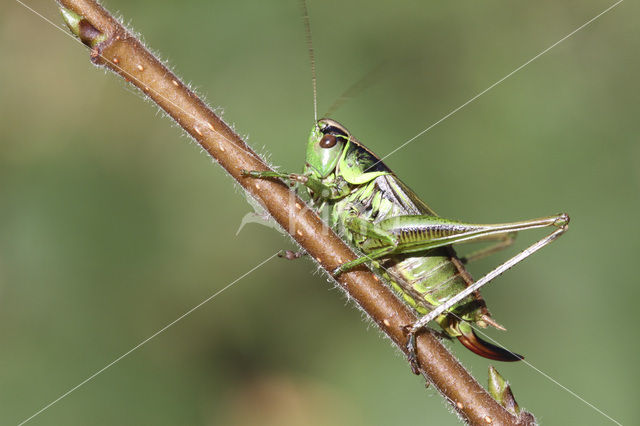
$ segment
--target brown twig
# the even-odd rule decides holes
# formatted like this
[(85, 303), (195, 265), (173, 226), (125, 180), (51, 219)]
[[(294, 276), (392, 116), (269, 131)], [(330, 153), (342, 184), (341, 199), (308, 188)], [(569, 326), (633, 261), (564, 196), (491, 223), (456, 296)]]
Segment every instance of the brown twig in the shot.
[[(207, 151), (244, 189), (260, 202), (278, 223), (291, 234), (292, 238), (326, 270), (330, 271), (342, 263), (357, 258), (351, 249), (325, 225), (315, 213), (307, 208), (304, 202), (293, 195), (289, 188), (282, 183), (248, 178), (242, 175), (242, 170), (269, 170), (269, 166), (203, 102), (100, 5), (91, 0), (59, 0), (59, 4), (83, 17), (75, 32), (91, 49), (91, 59), (95, 64), (106, 67), (140, 89), (169, 115)], [(531, 424), (534, 420), (532, 415), (524, 412), (515, 417), (494, 400), (440, 343), (431, 333), (423, 333), (417, 338), (418, 361), (426, 377), (464, 419), (473, 424)], [(369, 271), (355, 270), (340, 275), (336, 281), (359, 305), (401, 350), (405, 351), (406, 339), (402, 328), (416, 320), (412, 312), (385, 286)]]

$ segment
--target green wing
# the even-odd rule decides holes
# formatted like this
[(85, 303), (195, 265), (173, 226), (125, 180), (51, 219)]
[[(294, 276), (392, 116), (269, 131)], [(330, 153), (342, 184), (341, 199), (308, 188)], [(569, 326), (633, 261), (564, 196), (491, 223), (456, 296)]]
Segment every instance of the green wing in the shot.
[(356, 164), (361, 164), (364, 172), (386, 172), (390, 174), (377, 177), (376, 181), (382, 190), (390, 196), (394, 197), (397, 204), (403, 206), (407, 214), (415, 215), (422, 214), (437, 216), (437, 214), (410, 189), (407, 185), (403, 183), (387, 165), (374, 153), (352, 136), (349, 135), (350, 142), (353, 144), (353, 150), (356, 155)]
[(410, 188), (394, 175), (386, 175), (379, 178), (378, 185), (388, 185), (389, 189), (389, 192), (393, 194), (398, 202), (400, 204), (407, 210), (407, 214), (417, 215), (422, 214), (437, 216), (437, 214), (410, 189)]

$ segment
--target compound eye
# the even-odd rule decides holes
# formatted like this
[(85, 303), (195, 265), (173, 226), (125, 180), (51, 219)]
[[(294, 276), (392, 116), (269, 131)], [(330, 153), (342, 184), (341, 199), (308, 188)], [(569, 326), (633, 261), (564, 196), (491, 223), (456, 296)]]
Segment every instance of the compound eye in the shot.
[(337, 143), (337, 139), (334, 135), (330, 134), (325, 134), (319, 143), (320, 147), (328, 149), (334, 147)]

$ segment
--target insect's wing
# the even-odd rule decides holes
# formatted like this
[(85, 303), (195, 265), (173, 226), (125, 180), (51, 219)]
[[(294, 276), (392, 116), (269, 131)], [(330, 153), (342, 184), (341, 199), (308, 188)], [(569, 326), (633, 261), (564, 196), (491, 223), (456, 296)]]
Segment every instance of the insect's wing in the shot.
[(393, 197), (395, 202), (403, 207), (407, 214), (417, 215), (420, 214), (426, 214), (436, 216), (436, 213), (413, 192), (407, 185), (403, 183), (387, 165), (374, 153), (356, 139), (351, 136), (350, 140), (353, 145), (352, 151), (357, 157), (355, 162), (363, 167), (361, 173), (384, 172), (387, 174), (377, 177), (378, 186), (389, 196)]
[(386, 175), (379, 178), (379, 184), (388, 186), (389, 193), (393, 195), (398, 203), (404, 207), (408, 214), (416, 215), (423, 214), (437, 216), (435, 212), (413, 192), (410, 188), (394, 175)]

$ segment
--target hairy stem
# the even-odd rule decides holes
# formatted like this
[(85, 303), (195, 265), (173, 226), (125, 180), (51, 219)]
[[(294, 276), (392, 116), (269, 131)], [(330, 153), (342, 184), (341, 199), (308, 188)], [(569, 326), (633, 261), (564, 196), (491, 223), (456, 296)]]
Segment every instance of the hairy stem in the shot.
[[(351, 249), (322, 222), (320, 218), (292, 193), (288, 187), (280, 182), (255, 179), (241, 175), (243, 170), (269, 170), (268, 165), (220, 118), (97, 2), (88, 0), (58, 0), (67, 11), (79, 15), (80, 21), (64, 16), (67, 21), (72, 20), (71, 30), (91, 49), (91, 60), (96, 64), (108, 68), (141, 90), (169, 115), (209, 153), (243, 188), (264, 206), (271, 215), (312, 258), (328, 272), (343, 263), (357, 258)], [(510, 413), (494, 400), (440, 343), (431, 333), (423, 333), (417, 338), (418, 361), (424, 375), (464, 419), (473, 424), (533, 424), (533, 415), (523, 412), (517, 416)], [(417, 321), (412, 312), (385, 286), (370, 271), (355, 270), (339, 275), (337, 282), (389, 337), (401, 350), (406, 352), (406, 338), (402, 327)]]

